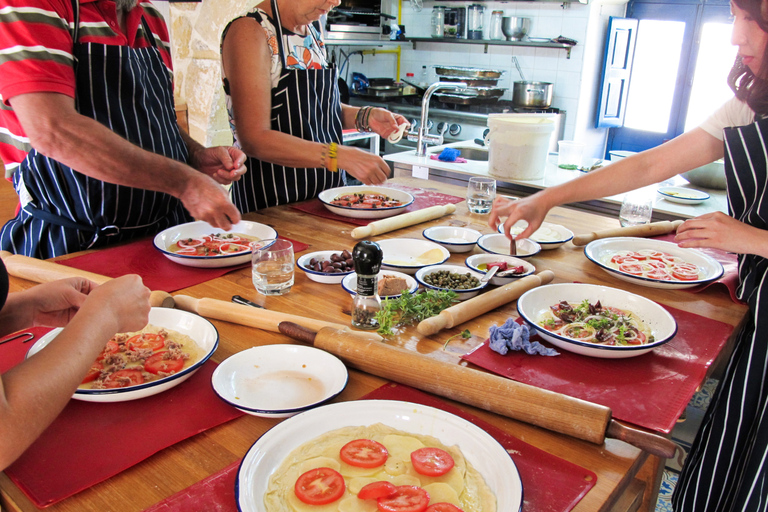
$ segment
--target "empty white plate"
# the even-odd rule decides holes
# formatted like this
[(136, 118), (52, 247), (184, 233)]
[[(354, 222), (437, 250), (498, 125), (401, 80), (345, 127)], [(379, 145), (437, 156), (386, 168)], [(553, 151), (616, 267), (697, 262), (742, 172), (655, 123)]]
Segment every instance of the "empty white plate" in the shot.
[(659, 187), (658, 192), (665, 200), (676, 203), (693, 205), (694, 204), (698, 204), (710, 198), (710, 194), (699, 190), (682, 187)]

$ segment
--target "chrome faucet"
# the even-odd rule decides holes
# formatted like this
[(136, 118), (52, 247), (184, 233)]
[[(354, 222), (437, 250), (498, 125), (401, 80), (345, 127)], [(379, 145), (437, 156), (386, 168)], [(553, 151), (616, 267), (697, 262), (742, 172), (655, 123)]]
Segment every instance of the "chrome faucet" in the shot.
[(436, 82), (428, 87), (422, 99), (421, 116), (419, 127), (416, 132), (411, 131), (407, 135), (408, 140), (417, 142), (416, 156), (426, 156), (426, 149), (428, 144), (439, 145), (443, 144), (443, 135), (444, 131), (436, 135), (429, 134), (428, 114), (429, 104), (432, 95), (438, 90), (446, 89), (461, 90), (467, 88), (467, 84), (463, 82)]

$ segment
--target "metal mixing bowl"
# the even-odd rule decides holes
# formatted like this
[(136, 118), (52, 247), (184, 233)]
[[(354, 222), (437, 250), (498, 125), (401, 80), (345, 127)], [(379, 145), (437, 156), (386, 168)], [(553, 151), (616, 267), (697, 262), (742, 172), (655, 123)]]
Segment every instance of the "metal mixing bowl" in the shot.
[(680, 174), (692, 184), (698, 186), (706, 188), (722, 190), (726, 190), (726, 180), (724, 168), (724, 162), (719, 160)]
[(525, 39), (530, 30), (531, 24), (531, 18), (519, 17), (503, 17), (502, 22), (502, 31), (508, 41), (521, 40)]

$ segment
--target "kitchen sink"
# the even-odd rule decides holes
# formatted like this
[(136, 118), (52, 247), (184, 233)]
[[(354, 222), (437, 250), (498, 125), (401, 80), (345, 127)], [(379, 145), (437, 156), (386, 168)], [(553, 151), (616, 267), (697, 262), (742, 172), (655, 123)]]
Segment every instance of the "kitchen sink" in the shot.
[[(452, 148), (460, 151), (459, 156), (468, 160), (481, 161), (488, 161), (489, 159), (488, 150), (483, 148), (469, 147), (456, 147)], [(437, 151), (432, 151), (432, 154), (439, 155), (442, 151), (442, 149)]]

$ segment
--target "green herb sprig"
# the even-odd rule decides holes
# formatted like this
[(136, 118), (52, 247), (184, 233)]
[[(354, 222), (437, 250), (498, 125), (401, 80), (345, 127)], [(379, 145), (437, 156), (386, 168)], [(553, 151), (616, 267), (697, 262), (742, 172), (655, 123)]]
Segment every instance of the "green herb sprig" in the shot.
[(469, 329), (466, 329), (460, 333), (455, 334), (449, 337), (445, 342), (443, 346), (443, 351), (447, 348), (448, 343), (454, 338), (460, 336), (464, 339), (469, 339), (472, 335)]
[(384, 336), (395, 336), (394, 329), (400, 327), (412, 324), (437, 315), (443, 310), (458, 302), (456, 292), (449, 290), (429, 290), (414, 294), (405, 292), (399, 298), (382, 300), (382, 309), (375, 314), (379, 325), (378, 333)]

